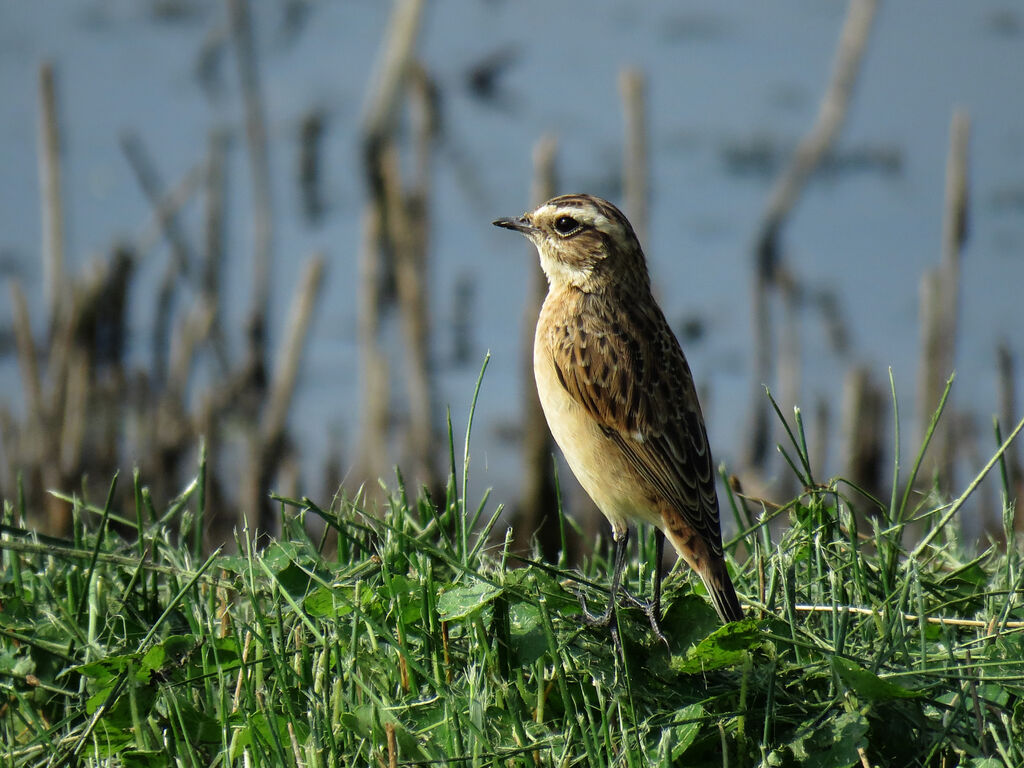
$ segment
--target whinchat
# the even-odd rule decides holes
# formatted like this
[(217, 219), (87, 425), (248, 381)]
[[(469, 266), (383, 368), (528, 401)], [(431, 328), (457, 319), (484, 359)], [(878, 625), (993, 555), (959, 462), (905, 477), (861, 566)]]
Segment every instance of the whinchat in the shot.
[(724, 561), (714, 467), (692, 374), (678, 342), (652, 294), (644, 253), (628, 220), (614, 205), (597, 197), (581, 194), (560, 196), (519, 217), (496, 219), (494, 225), (519, 231), (536, 246), (549, 288), (537, 322), (534, 346), (534, 371), (539, 398), (552, 434), (575, 476), (612, 526), (615, 546), (610, 605), (601, 618), (584, 613), (590, 623), (607, 624), (612, 620), (626, 554), (630, 521), (655, 525), (658, 559), (653, 602), (646, 607), (653, 628), (660, 638), (660, 558), (665, 535), (682, 558), (702, 579), (723, 622), (740, 620), (743, 614)]

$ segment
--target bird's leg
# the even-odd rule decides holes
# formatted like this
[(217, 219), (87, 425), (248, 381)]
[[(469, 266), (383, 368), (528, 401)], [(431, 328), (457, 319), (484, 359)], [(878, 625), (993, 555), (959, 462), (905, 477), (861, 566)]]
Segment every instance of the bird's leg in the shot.
[(668, 642), (660, 627), (661, 609), (662, 565), (665, 536), (660, 528), (656, 528), (655, 535), (656, 548), (654, 589), (653, 600), (645, 610), (655, 635), (668, 647)]
[(604, 614), (596, 616), (588, 612), (585, 599), (581, 594), (579, 597), (583, 613), (583, 622), (589, 626), (604, 627), (613, 624), (613, 634), (615, 634), (613, 619), (622, 573), (624, 567), (629, 535), (628, 529), (621, 533), (613, 531), (613, 539), (615, 543), (614, 561), (609, 604)]
[(662, 565), (665, 539), (665, 535), (661, 529), (656, 529), (656, 558), (655, 563), (656, 575), (654, 589), (654, 611), (659, 620), (661, 616), (661, 598), (662, 576)]
[(654, 587), (653, 600), (649, 602), (641, 600), (623, 590), (630, 602), (643, 611), (648, 618), (652, 629), (656, 637), (668, 646), (668, 642), (660, 627), (661, 611), (662, 565), (665, 537), (661, 529), (655, 527), (655, 540), (656, 548), (654, 570)]
[(613, 537), (615, 542), (614, 561), (609, 603), (605, 612), (599, 616), (589, 613), (584, 595), (579, 595), (583, 616), (583, 621), (586, 625), (596, 627), (606, 627), (610, 626), (614, 644), (621, 652), (621, 645), (618, 635), (618, 630), (614, 618), (618, 593), (622, 592), (629, 601), (644, 611), (657, 638), (668, 646), (668, 641), (660, 627), (661, 609), (661, 589), (662, 575), (661, 564), (663, 557), (665, 536), (661, 530), (656, 528), (655, 538), (656, 550), (654, 596), (650, 603), (640, 600), (621, 587), (621, 579), (625, 564), (628, 540), (628, 529), (622, 533), (614, 532)]

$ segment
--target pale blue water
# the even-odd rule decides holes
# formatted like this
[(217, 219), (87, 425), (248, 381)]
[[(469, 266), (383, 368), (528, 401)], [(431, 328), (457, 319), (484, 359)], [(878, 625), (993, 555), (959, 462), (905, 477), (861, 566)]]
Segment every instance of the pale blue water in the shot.
[[(742, 445), (751, 379), (750, 244), (772, 178), (767, 174), (730, 172), (725, 150), (759, 139), (789, 149), (810, 125), (827, 78), (846, 4), (813, 0), (755, 3), (726, 2), (565, 3), (462, 0), (428, 5), (421, 41), (422, 60), (441, 87), (446, 135), (435, 161), (432, 243), (436, 351), (443, 401), (452, 405), (456, 431), (463, 429), (479, 364), (452, 367), (452, 286), (460, 276), (474, 280), (473, 360), (493, 355), (479, 404), (473, 468), (474, 486), (495, 485), (495, 499), (511, 502), (518, 484), (516, 448), (499, 434), (516, 422), (528, 253), (523, 242), (490, 226), (492, 218), (521, 212), (528, 203), (532, 144), (545, 132), (558, 134), (561, 190), (615, 194), (623, 127), (617, 75), (623, 66), (639, 67), (648, 76), (652, 164), (652, 209), (648, 255), (666, 313), (674, 323), (700, 317), (707, 332), (685, 346), (695, 375), (709, 395), (705, 413), (717, 456), (732, 461)], [(1024, 9), (1012, 2), (919, 0), (882, 4), (839, 152), (885, 150), (898, 160), (897, 170), (872, 166), (815, 180), (785, 231), (786, 259), (810, 286), (835, 290), (851, 333), (850, 359), (867, 361), (880, 383), (892, 365), (909, 435), (918, 352), (918, 285), (922, 272), (938, 260), (948, 125), (955, 105), (971, 115), (971, 233), (964, 258), (955, 404), (970, 408), (984, 436), (996, 407), (994, 348), (1000, 338), (1024, 357), (1024, 257)], [(138, 233), (149, 212), (117, 144), (122, 131), (135, 131), (151, 150), (168, 185), (204, 158), (209, 129), (224, 125), (236, 134), (230, 155), (229, 316), (236, 321), (247, 308), (248, 186), (233, 54), (223, 51), (219, 92), (205, 92), (194, 75), (204, 35), (223, 20), (222, 4), (196, 2), (181, 20), (161, 21), (139, 0), (55, 4), (1, 0), (0, 19), (0, 250), (17, 269), (33, 302), (40, 299), (38, 190), (35, 151), (37, 67), (45, 57), (56, 63), (63, 133), (68, 260), (78, 270), (118, 238)], [(367, 0), (309, 3), (305, 24), (290, 38), (281, 30), (282, 4), (254, 2), (271, 148), (276, 212), (274, 328), (280, 328), (302, 260), (317, 249), (328, 254), (328, 274), (292, 415), (312, 493), (317, 494), (329, 429), (341, 430), (351, 460), (357, 431), (356, 269), (362, 199), (357, 142), (359, 120), (389, 4)], [(296, 175), (298, 127), (303, 113), (316, 104), (328, 110), (324, 173), (328, 212), (321, 226), (308, 226), (300, 215)], [(826, 396), (838, 424), (840, 383), (847, 364), (830, 351), (818, 315), (810, 309), (802, 314), (804, 410)], [(516, 58), (499, 80), (498, 102), (477, 101), (466, 87), (466, 71), (485, 56), (507, 47)], [(0, 396), (19, 404), (18, 372), (9, 356), (0, 360)], [(133, 311), (136, 350), (148, 340), (149, 308), (136, 301)], [(142, 266), (144, 280), (158, 280), (167, 255), (161, 247)], [(193, 204), (185, 220), (196, 234), (201, 214)], [(0, 328), (10, 326), (4, 288)], [(396, 329), (391, 329), (396, 364), (402, 358)]]

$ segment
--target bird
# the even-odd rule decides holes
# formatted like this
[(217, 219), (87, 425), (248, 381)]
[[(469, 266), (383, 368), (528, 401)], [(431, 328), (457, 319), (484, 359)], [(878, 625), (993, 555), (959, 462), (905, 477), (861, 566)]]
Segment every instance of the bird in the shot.
[(614, 618), (631, 523), (645, 522), (655, 527), (657, 560), (653, 600), (645, 604), (623, 591), (632, 602), (644, 608), (656, 636), (667, 643), (661, 628), (661, 560), (666, 536), (678, 554), (700, 577), (722, 622), (739, 621), (744, 615), (724, 560), (714, 465), (691, 371), (679, 343), (653, 295), (645, 256), (629, 220), (614, 204), (586, 193), (557, 196), (521, 216), (494, 220), (493, 225), (519, 232), (534, 244), (549, 286), (536, 326), (533, 361), (537, 391), (549, 428), (572, 472), (611, 525), (614, 549), (610, 604), (601, 616), (591, 614), (581, 597), (584, 621), (593, 626), (609, 626), (619, 646)]

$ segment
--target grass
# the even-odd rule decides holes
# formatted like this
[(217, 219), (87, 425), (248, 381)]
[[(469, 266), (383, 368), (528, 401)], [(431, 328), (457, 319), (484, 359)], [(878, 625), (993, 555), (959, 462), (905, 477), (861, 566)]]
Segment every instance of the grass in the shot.
[[(19, 498), (4, 505), (0, 594), (0, 767), (57, 765), (192, 766), (260, 765), (635, 766), (1023, 766), (1024, 762), (1024, 575), (1004, 478), (1007, 548), (970, 553), (958, 536), (956, 515), (976, 483), (955, 503), (911, 507), (912, 494), (896, 494), (866, 517), (851, 513), (841, 479), (819, 484), (810, 469), (798, 411), (785, 454), (807, 490), (784, 507), (772, 510), (729, 496), (722, 513), (734, 513), (742, 531), (728, 544), (730, 566), (749, 618), (722, 628), (698, 581), (679, 569), (666, 581), (666, 647), (655, 641), (641, 612), (623, 609), (618, 616), (626, 658), (615, 658), (607, 633), (582, 626), (576, 592), (583, 590), (598, 607), (606, 599), (610, 563), (596, 555), (578, 571), (513, 555), (510, 537), (494, 546), (500, 510), (467, 500), (468, 474), (451, 475), (443, 506), (410, 495), (399, 476), (380, 515), (367, 514), (357, 496), (321, 507), (309, 499), (279, 499), (283, 535), (261, 551), (242, 530), (236, 554), (198, 558), (196, 543), (204, 512), (199, 477), (167, 510), (155, 511), (139, 478), (133, 477), (136, 505), (127, 514), (74, 497), (75, 533), (70, 540), (46, 538), (21, 527), (28, 512)], [(626, 576), (631, 591), (649, 591), (654, 547), (648, 531)], [(328, 535), (310, 536), (312, 517), (322, 522)]]

